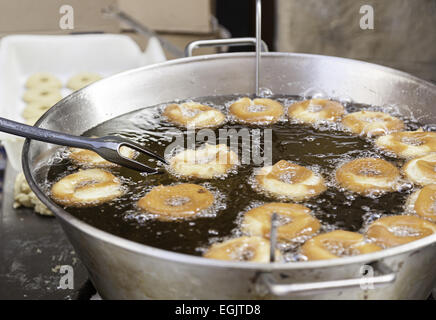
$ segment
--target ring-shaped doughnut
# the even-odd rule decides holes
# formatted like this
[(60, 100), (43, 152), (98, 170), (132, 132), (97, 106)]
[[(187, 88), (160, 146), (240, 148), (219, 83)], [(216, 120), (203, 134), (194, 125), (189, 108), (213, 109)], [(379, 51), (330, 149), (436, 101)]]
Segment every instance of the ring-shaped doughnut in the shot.
[(431, 220), (432, 222), (436, 223), (436, 184), (430, 184), (415, 192), (409, 196), (406, 206), (418, 215), (423, 218)]
[(401, 215), (397, 216), (389, 216), (380, 218), (372, 223), (368, 228), (366, 233), (367, 237), (374, 239), (378, 245), (385, 247), (390, 247), (405, 244), (428, 236), (436, 232), (436, 225), (426, 220), (416, 216), (406, 215)]
[(112, 174), (106, 171), (99, 169), (88, 169), (86, 170), (81, 170), (75, 173), (69, 175), (61, 179), (52, 186), (51, 191), (51, 195), (54, 200), (60, 204), (71, 207), (77, 207), (96, 206), (112, 200), (119, 197), (124, 193), (122, 188), (121, 181)]
[(423, 156), (432, 152), (436, 152), (436, 132), (424, 132), (421, 130), (413, 131), (397, 132), (376, 138), (375, 144), (382, 149), (393, 153), (402, 158), (410, 158)]
[(369, 136), (376, 136), (388, 134), (397, 131), (401, 131), (404, 127), (403, 121), (388, 114), (382, 112), (362, 111), (357, 112), (345, 115), (342, 120), (342, 124), (350, 131), (355, 134)]
[(336, 230), (313, 237), (304, 244), (301, 249), (301, 253), (309, 260), (315, 260), (332, 259), (347, 256), (352, 256), (369, 253), (381, 250), (381, 247), (373, 243), (366, 241), (363, 235), (358, 233), (340, 230)]
[[(246, 262), (253, 262), (266, 263), (270, 262), (270, 242), (262, 237), (248, 237), (245, 236), (232, 239), (219, 243), (213, 244), (204, 255), (204, 257), (212, 259)], [(277, 259), (281, 257), (279, 252), (277, 249), (276, 254)]]
[[(110, 162), (103, 158), (95, 152), (90, 150), (77, 148), (69, 148), (69, 157), (72, 161), (78, 165), (86, 167), (98, 167), (103, 168), (116, 167), (120, 165)], [(133, 149), (123, 146), (122, 145), (119, 151), (121, 155), (127, 158), (133, 159), (137, 154)]]
[(73, 76), (68, 80), (67, 85), (68, 88), (75, 91), (80, 89), (88, 85), (101, 79), (103, 78), (98, 74), (90, 72), (82, 72)]
[(375, 195), (396, 190), (400, 176), (400, 171), (392, 164), (382, 159), (374, 158), (359, 158), (346, 163), (339, 167), (336, 171), (336, 180), (340, 186), (350, 191), (358, 193), (362, 195)]
[(50, 109), (53, 105), (49, 103), (35, 101), (27, 104), (25, 108), (22, 113), (22, 117), (27, 120), (40, 118), (46, 111)]
[(261, 168), (256, 174), (255, 176), (259, 189), (279, 198), (284, 198), (295, 201), (299, 201), (319, 195), (327, 189), (323, 178), (309, 169), (291, 162), (285, 160), (281, 160), (274, 165)]
[(225, 119), (225, 115), (220, 111), (212, 107), (193, 102), (187, 102), (180, 104), (171, 104), (165, 107), (163, 114), (169, 121), (179, 126), (185, 127), (190, 129), (211, 127), (215, 127), (219, 126), (224, 123)]
[(319, 231), (321, 225), (318, 219), (314, 218), (310, 213), (310, 209), (302, 205), (285, 203), (268, 203), (250, 210), (244, 214), (242, 225), (242, 231), (248, 235), (257, 236), (261, 236), (269, 239), (271, 230), (271, 217), (273, 213), (277, 213), (279, 218), (278, 219), (279, 224), (277, 228), (277, 239), (280, 241), (290, 241), (295, 240), (300, 237), (309, 236)]
[(169, 186), (160, 185), (155, 187), (137, 202), (138, 207), (148, 213), (156, 215), (158, 220), (166, 221), (174, 219), (188, 218), (192, 218), (203, 211), (211, 207), (214, 201), (214, 195), (208, 190), (202, 186), (194, 184), (181, 184)]
[(28, 103), (35, 102), (41, 103), (53, 106), (55, 104), (62, 99), (62, 96), (60, 91), (56, 88), (40, 88), (36, 87), (34, 88), (29, 89), (24, 93), (23, 98), (23, 100)]
[(237, 154), (230, 150), (225, 144), (213, 145), (205, 144), (205, 146), (201, 148), (193, 150), (191, 149), (185, 150), (177, 154), (169, 160), (170, 168), (170, 172), (180, 176), (208, 179), (226, 175), (230, 170), (236, 166), (238, 162), (238, 158)]
[(284, 109), (282, 104), (277, 101), (270, 99), (259, 98), (252, 100), (247, 97), (245, 97), (238, 100), (231, 105), (229, 109), (230, 113), (241, 123), (259, 124), (272, 124), (276, 122), (281, 118), (284, 113)]
[(327, 121), (332, 122), (340, 120), (345, 111), (343, 106), (339, 102), (323, 99), (312, 99), (294, 103), (290, 106), (288, 110), (288, 116), (293, 119), (297, 120), (304, 123), (311, 124), (322, 121)]
[(36, 73), (31, 75), (27, 80), (26, 82), (26, 86), (28, 89), (35, 88), (50, 88), (61, 89), (62, 87), (62, 83), (58, 78), (51, 74), (46, 72), (39, 72), (41, 73)]
[(407, 178), (415, 184), (424, 186), (430, 184), (436, 184), (436, 153), (432, 153), (425, 156), (413, 159), (407, 162), (403, 167), (403, 171)]

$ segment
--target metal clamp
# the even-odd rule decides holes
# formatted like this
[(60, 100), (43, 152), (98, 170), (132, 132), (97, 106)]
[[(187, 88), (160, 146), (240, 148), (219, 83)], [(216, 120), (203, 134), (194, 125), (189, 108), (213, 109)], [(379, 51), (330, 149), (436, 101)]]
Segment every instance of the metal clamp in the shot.
[[(185, 48), (185, 56), (188, 57), (192, 56), (193, 50), (197, 48), (204, 47), (212, 47), (235, 46), (242, 46), (251, 45), (256, 46), (256, 38), (252, 37), (244, 37), (242, 38), (219, 39), (207, 40), (199, 40), (190, 42)], [(268, 52), (268, 47), (266, 43), (262, 41), (262, 52)]]
[(371, 284), (374, 288), (392, 284), (396, 278), (396, 273), (383, 263), (378, 262), (370, 265), (378, 275), (369, 277), (363, 276), (360, 278), (345, 279), (337, 280), (287, 284), (278, 284), (271, 273), (261, 273), (258, 279), (258, 290), (277, 296), (284, 296), (292, 294), (314, 294), (332, 290), (361, 288), (366, 285)]

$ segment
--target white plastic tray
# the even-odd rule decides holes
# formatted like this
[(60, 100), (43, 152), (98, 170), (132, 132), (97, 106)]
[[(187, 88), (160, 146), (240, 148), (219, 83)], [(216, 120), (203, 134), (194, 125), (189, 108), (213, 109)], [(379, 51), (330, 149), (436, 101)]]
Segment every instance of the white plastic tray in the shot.
[[(157, 39), (150, 39), (146, 51), (142, 52), (137, 44), (129, 36), (113, 34), (94, 34), (90, 35), (64, 35), (60, 36), (30, 35), (17, 35), (4, 37), (0, 43), (0, 117), (6, 118), (21, 122), (25, 122), (21, 115), (25, 105), (21, 98), (25, 90), (26, 79), (31, 75), (38, 72), (49, 72), (56, 76), (65, 84), (71, 76), (84, 71), (97, 73), (104, 77), (126, 70), (163, 61), (165, 60), (165, 56)], [(0, 133), (0, 139), (5, 147), (7, 155), (15, 170), (21, 171), (21, 150), (24, 139)], [(70, 90), (63, 88), (62, 92), (63, 96), (70, 94)]]

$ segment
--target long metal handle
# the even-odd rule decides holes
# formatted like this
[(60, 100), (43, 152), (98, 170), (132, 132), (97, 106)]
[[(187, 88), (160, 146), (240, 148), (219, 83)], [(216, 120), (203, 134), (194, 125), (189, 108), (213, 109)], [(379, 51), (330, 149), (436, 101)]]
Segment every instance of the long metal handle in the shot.
[(256, 0), (256, 95), (259, 96), (260, 94), (260, 72), (261, 50), (261, 0)]
[[(188, 57), (192, 56), (194, 49), (202, 47), (213, 47), (236, 46), (242, 46), (251, 45), (256, 46), (256, 38), (250, 37), (244, 37), (240, 38), (219, 39), (207, 40), (199, 40), (190, 42), (185, 48), (185, 56)], [(265, 42), (261, 41), (261, 50), (268, 53), (268, 47)]]
[(284, 296), (292, 294), (314, 294), (327, 291), (342, 289), (362, 288), (362, 286), (372, 285), (374, 288), (390, 284), (394, 282), (396, 278), (396, 273), (382, 263), (378, 262), (370, 266), (374, 269), (374, 273), (378, 273), (380, 275), (366, 277), (347, 279), (303, 283), (283, 284), (278, 284), (275, 278), (269, 273), (263, 273), (258, 277), (259, 290), (265, 290), (270, 294), (277, 296)]
[(8, 133), (14, 135), (59, 145), (87, 149), (93, 149), (93, 144), (94, 140), (89, 138), (75, 136), (54, 131), (31, 126), (0, 117), (0, 131)]

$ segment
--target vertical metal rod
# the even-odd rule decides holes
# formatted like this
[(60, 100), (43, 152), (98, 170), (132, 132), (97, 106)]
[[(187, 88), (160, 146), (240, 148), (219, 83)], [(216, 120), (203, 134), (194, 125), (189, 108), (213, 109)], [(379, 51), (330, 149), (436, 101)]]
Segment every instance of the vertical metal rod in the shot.
[(271, 220), (270, 237), (270, 263), (275, 262), (276, 259), (275, 254), (277, 242), (277, 238), (278, 216), (276, 212), (273, 212), (271, 216)]
[(261, 44), (261, 0), (256, 0), (256, 96), (259, 96), (260, 92), (260, 66)]

